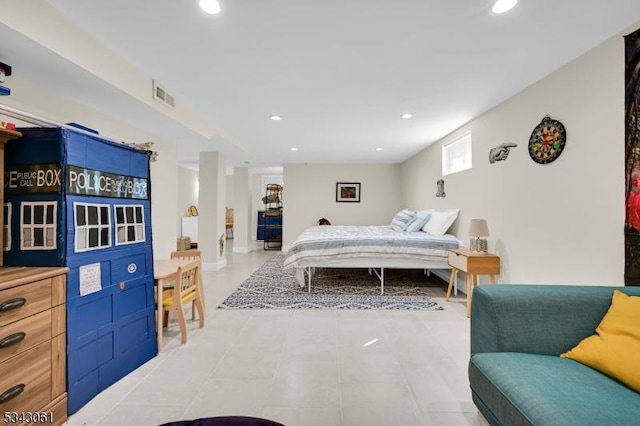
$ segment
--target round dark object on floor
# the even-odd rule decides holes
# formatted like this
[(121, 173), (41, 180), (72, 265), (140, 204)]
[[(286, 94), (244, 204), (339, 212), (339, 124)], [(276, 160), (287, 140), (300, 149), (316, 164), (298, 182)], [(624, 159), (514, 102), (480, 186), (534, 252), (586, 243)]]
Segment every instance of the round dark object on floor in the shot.
[(179, 421), (167, 423), (159, 426), (286, 426), (282, 424), (274, 421), (264, 419), (251, 417), (237, 416), (227, 416), (225, 417), (219, 417), (203, 418), (186, 421)]

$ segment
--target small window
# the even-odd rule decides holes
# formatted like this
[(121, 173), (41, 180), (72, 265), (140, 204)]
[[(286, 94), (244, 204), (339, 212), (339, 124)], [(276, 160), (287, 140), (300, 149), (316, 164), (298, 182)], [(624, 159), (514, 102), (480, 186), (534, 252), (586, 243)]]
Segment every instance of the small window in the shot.
[(3, 210), (3, 231), (4, 229), (3, 237), (4, 241), (3, 242), (3, 251), (11, 251), (11, 223), (12, 203), (4, 203)]
[(442, 175), (444, 176), (472, 168), (472, 137), (470, 132), (442, 145)]
[(110, 212), (109, 205), (97, 204), (74, 203), (75, 229), (75, 251), (79, 252), (111, 247), (110, 234)]
[(145, 241), (145, 231), (143, 210), (143, 206), (139, 205), (115, 205), (116, 229), (116, 245), (136, 243)]
[[(57, 225), (56, 221), (57, 215), (57, 202), (21, 202), (21, 250), (53, 250), (57, 248)], [(5, 221), (5, 234), (9, 226)], [(5, 218), (7, 215), (7, 208), (5, 204)], [(6, 235), (5, 237), (5, 251), (7, 246)]]

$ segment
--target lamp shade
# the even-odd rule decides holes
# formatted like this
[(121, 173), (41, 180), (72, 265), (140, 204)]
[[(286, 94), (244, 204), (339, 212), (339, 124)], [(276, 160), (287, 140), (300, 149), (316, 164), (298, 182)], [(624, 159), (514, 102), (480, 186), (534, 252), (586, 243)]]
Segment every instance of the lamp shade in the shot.
[(470, 223), (469, 234), (470, 237), (477, 238), (487, 237), (490, 236), (487, 222), (485, 219), (471, 219)]

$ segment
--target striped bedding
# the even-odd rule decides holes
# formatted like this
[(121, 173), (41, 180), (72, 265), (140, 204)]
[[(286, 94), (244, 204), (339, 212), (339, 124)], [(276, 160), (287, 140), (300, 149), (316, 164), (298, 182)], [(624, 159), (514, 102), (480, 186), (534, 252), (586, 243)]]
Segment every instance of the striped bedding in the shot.
[[(359, 265), (356, 261), (367, 259), (375, 263), (375, 259), (384, 259), (387, 267), (394, 267), (389, 265), (389, 260), (398, 259), (399, 265), (406, 265), (402, 260), (409, 260), (418, 265), (423, 261), (424, 265), (438, 263), (447, 264), (448, 256), (448, 250), (458, 248), (461, 242), (453, 235), (436, 236), (422, 232), (411, 232), (395, 231), (388, 226), (316, 226), (306, 229), (291, 246), (284, 261), (284, 269), (312, 267), (321, 267), (334, 260), (351, 259), (355, 262), (353, 266)], [(380, 266), (371, 263), (371, 267)]]

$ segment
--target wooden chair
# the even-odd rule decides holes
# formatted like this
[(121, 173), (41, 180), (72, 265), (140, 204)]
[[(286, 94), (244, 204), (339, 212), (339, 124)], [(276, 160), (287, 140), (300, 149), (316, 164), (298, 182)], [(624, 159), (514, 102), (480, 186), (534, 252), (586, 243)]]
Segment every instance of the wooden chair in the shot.
[[(181, 330), (181, 344), (187, 343), (187, 327), (184, 309), (184, 304), (191, 302), (198, 311), (199, 319), (199, 327), (202, 328), (205, 322), (204, 307), (202, 302), (201, 287), (199, 284), (200, 272), (200, 260), (196, 260), (179, 269), (175, 274), (174, 286), (171, 288), (160, 289), (162, 300), (162, 309), (164, 314), (172, 313), (176, 316)], [(158, 321), (158, 350), (162, 345), (162, 322)]]
[[(171, 252), (171, 259), (197, 260), (200, 262), (200, 268), (199, 281), (200, 289), (202, 296), (202, 305), (206, 308), (204, 293), (204, 289), (202, 281), (202, 275), (201, 252), (198, 250), (182, 250)], [(192, 309), (192, 319), (195, 319), (195, 304), (193, 304)]]
[(232, 208), (225, 207), (225, 216), (226, 238), (228, 239), (233, 238), (234, 218), (234, 209)]
[(200, 260), (201, 258), (201, 252), (198, 250), (182, 250), (178, 251), (175, 251), (171, 252), (171, 259), (177, 259), (196, 260)]

